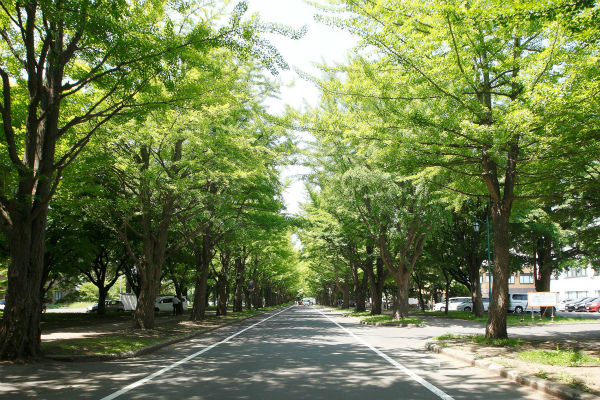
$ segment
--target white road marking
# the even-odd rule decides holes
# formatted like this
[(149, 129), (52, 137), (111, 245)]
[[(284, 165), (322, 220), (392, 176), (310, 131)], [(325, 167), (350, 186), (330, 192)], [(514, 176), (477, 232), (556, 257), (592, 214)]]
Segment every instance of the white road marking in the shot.
[(370, 349), (395, 367), (403, 372), (417, 382), (435, 394), (440, 398), (444, 400), (454, 400), (451, 396), (447, 394), (421, 377), (411, 370), (393, 359), (384, 353), (350, 331), (319, 310), (317, 308), (317, 311), (331, 322), (336, 325), (351, 336), (360, 343)]
[(163, 368), (109, 395), (100, 400), (112, 400), (126, 393), (131, 390), (140, 386), (146, 383), (172, 369), (198, 356), (203, 354), (220, 345), (225, 343), (246, 331), (288, 310), (294, 306), (290, 306), (246, 328), (241, 330), (236, 333), (217, 343), (211, 345), (170, 365)]

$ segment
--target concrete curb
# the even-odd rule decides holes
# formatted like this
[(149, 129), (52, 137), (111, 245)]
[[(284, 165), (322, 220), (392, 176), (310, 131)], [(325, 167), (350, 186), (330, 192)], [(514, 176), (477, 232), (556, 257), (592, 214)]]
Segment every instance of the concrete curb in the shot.
[(526, 375), (522, 372), (499, 365), (489, 361), (479, 360), (473, 356), (442, 347), (431, 342), (427, 342), (424, 347), (431, 352), (445, 355), (483, 369), (486, 369), (495, 374), (512, 380), (518, 383), (558, 397), (567, 400), (587, 400), (598, 399), (593, 395), (575, 390), (565, 385), (553, 382), (530, 375)]
[(78, 355), (45, 355), (44, 358), (56, 361), (74, 362), (103, 361), (131, 358), (142, 355), (149, 354), (162, 348), (170, 345), (190, 339), (194, 337), (202, 335), (233, 324), (241, 322), (260, 315), (262, 315), (266, 312), (260, 312), (262, 313), (252, 315), (233, 321), (227, 322), (217, 326), (202, 330), (194, 331), (181, 336), (169, 339), (143, 347), (139, 349), (125, 352), (108, 354)]

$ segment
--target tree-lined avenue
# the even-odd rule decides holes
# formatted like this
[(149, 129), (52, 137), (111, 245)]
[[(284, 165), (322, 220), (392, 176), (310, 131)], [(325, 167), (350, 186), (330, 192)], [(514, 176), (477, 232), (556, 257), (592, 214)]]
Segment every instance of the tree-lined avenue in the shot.
[[(152, 355), (126, 360), (69, 364), (44, 364), (33, 370), (34, 366), (14, 366), (10, 375), (3, 365), (0, 370), (12, 383), (0, 397), (57, 399), (68, 398), (91, 399), (170, 399), (174, 397), (189, 399), (362, 399), (366, 398), (389, 399), (521, 399), (543, 399), (548, 397), (455, 361), (424, 353), (423, 338), (444, 331), (447, 327), (411, 328), (379, 328), (357, 325), (333, 310), (292, 306), (227, 327), (205, 336), (168, 347)], [(462, 332), (471, 332), (473, 327), (456, 328)], [(422, 382), (414, 380), (417, 375)]]

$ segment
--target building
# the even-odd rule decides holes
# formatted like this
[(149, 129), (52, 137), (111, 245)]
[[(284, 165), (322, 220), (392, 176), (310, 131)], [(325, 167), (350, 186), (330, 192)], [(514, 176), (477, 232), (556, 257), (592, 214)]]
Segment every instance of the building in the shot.
[(552, 276), (550, 290), (559, 293), (559, 300), (574, 299), (588, 297), (600, 297), (600, 271), (589, 266), (585, 268), (570, 268), (565, 271), (556, 274)]
[[(535, 283), (533, 273), (531, 268), (525, 268), (523, 272), (518, 272), (511, 275), (509, 279), (509, 293), (526, 293), (535, 291)], [(493, 277), (488, 276), (488, 272), (487, 270), (480, 275), (481, 289), (483, 297), (489, 297), (489, 277), (492, 283), (492, 291), (493, 289)]]

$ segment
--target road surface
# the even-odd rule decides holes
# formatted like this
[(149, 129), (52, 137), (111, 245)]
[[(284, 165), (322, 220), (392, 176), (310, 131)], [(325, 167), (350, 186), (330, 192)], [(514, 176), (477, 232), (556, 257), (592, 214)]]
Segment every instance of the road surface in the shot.
[(357, 325), (334, 311), (311, 307), (292, 306), (215, 331), (210, 334), (165, 348), (150, 355), (132, 359), (103, 362), (44, 363), (29, 365), (0, 365), (0, 398), (21, 399), (140, 399), (281, 399), (359, 399), (363, 400), (410, 399), (482, 399), (548, 399), (552, 397), (447, 358), (424, 352), (423, 339), (452, 330), (458, 333), (474, 333), (476, 329), (467, 325), (450, 327), (422, 328), (373, 327)]

